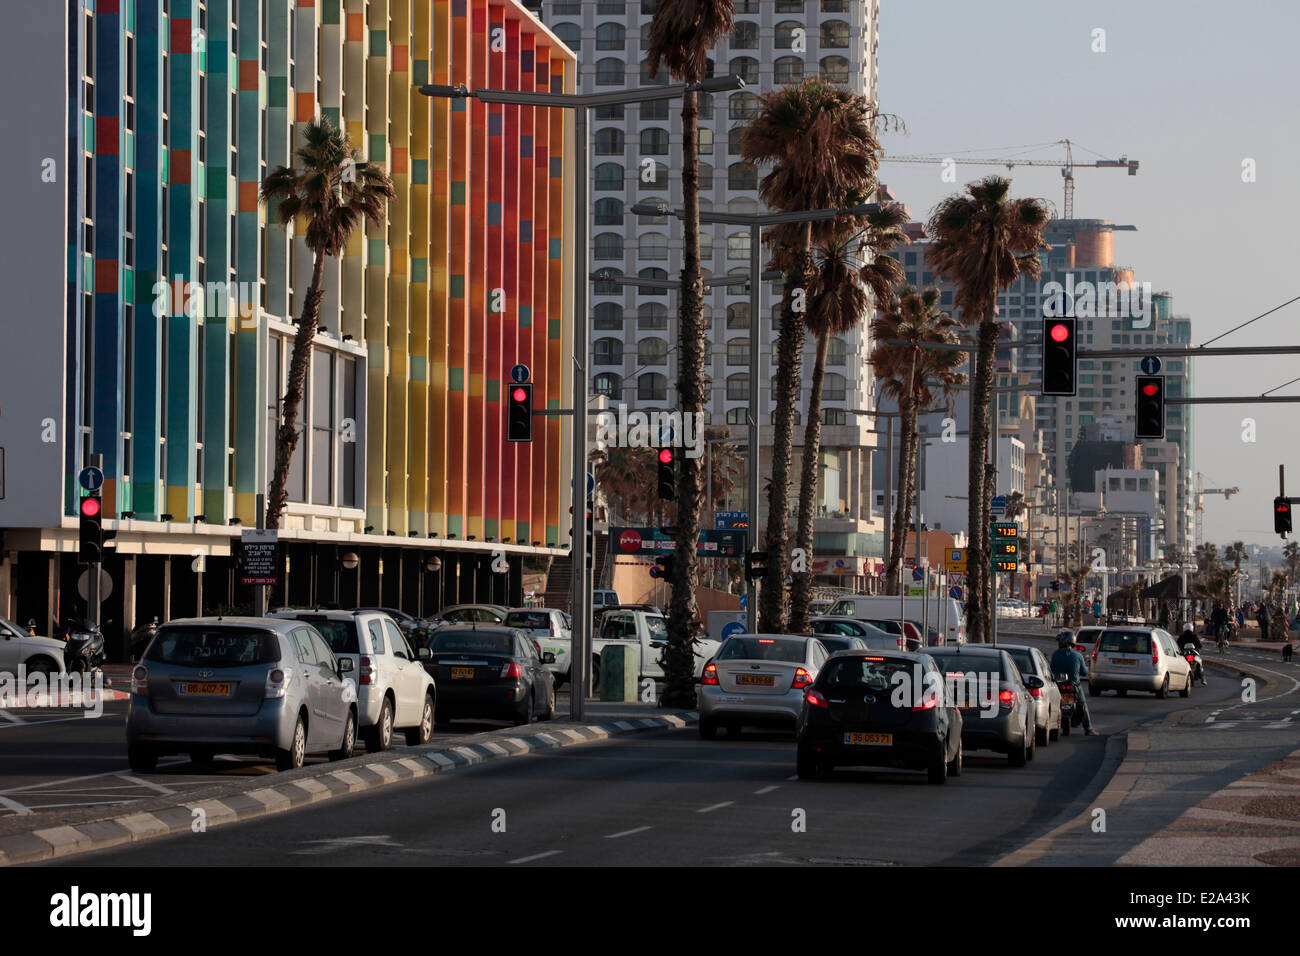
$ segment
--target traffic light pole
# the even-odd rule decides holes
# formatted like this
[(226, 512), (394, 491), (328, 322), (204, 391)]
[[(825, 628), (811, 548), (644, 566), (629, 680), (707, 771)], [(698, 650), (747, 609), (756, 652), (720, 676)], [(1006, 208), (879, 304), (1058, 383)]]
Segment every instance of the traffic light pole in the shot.
[[(102, 534), (101, 543), (100, 560), (87, 566), (87, 617), (98, 629), (100, 622), (101, 598), (102, 550)], [(102, 470), (102, 454), (91, 454), (88, 461), (89, 465)], [(100, 516), (101, 527), (102, 529), (103, 514), (101, 509)]]

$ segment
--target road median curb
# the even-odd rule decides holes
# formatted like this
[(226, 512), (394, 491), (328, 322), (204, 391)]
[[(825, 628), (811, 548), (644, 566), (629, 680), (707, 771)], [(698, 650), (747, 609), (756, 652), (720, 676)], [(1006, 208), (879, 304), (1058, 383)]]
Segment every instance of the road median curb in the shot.
[(329, 763), (310, 768), (313, 772), (267, 786), (260, 779), (246, 791), (144, 810), (134, 810), (73, 825), (50, 822), (49, 826), (0, 836), (0, 866), (37, 863), (159, 837), (247, 821), (307, 806), (326, 800), (507, 757), (547, 752), (651, 730), (682, 729), (696, 723), (697, 713), (682, 711), (647, 717), (620, 718), (597, 724), (539, 725), (536, 730), (510, 730), (497, 737), (466, 742), (448, 741), (433, 745), (358, 757), (338, 764)]

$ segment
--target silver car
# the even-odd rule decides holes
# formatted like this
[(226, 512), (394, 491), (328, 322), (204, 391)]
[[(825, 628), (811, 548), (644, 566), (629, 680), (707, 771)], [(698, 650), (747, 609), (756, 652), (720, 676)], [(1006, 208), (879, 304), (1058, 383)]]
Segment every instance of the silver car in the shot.
[(812, 684), (829, 653), (817, 637), (774, 634), (755, 634), (731, 636), (722, 644), (713, 660), (704, 669), (701, 678), (699, 708), (699, 734), (705, 739), (714, 739), (719, 725), (726, 725), (729, 736), (738, 736), (743, 725), (770, 726), (793, 729), (802, 709), (805, 688)]
[(1043, 682), (1043, 686), (1028, 688), (1035, 707), (1036, 743), (1043, 746), (1060, 738), (1062, 727), (1062, 698), (1048, 660), (1037, 647), (999, 644), (999, 646), (1010, 654), (1023, 678), (1035, 676)]
[(326, 641), (311, 625), (299, 621), (246, 617), (180, 619), (161, 626), (131, 678), (131, 695), (126, 724), (128, 759), (132, 771), (154, 770), (161, 755), (186, 752), (196, 764), (208, 764), (217, 753), (255, 754), (274, 758), (279, 770), (301, 768), (307, 753), (327, 751), (333, 761), (352, 755), (357, 732), (356, 692), (344, 675), (352, 670), (350, 658), (338, 662)]
[(1132, 690), (1150, 692), (1163, 699), (1174, 689), (1184, 697), (1189, 697), (1194, 679), (1193, 671), (1170, 634), (1159, 627), (1135, 626), (1106, 627), (1094, 646), (1089, 662), (1090, 693), (1097, 697), (1105, 690), (1113, 689), (1121, 696)]

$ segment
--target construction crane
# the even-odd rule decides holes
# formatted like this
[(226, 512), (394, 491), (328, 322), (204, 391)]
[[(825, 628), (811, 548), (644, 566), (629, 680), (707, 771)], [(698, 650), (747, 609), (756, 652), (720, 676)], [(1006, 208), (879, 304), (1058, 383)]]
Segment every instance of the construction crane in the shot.
[(882, 162), (922, 163), (940, 163), (951, 162), (975, 165), (1005, 165), (1009, 170), (1016, 166), (1059, 166), (1064, 180), (1064, 192), (1063, 219), (1074, 219), (1074, 169), (1079, 168), (1110, 168), (1127, 169), (1130, 176), (1136, 175), (1139, 167), (1139, 160), (1128, 160), (1125, 155), (1115, 159), (1100, 158), (1090, 162), (1076, 162), (1073, 158), (1073, 148), (1077, 145), (1067, 138), (1049, 143), (1036, 146), (1015, 148), (1040, 148), (1047, 145), (1063, 145), (1065, 149), (1064, 163), (1058, 160), (1020, 158), (1013, 156), (1001, 158), (963, 158), (959, 156), (924, 156), (920, 155), (882, 156)]
[(1227, 501), (1234, 495), (1239, 493), (1239, 487), (1223, 488), (1203, 488), (1204, 482), (1202, 473), (1197, 472), (1194, 505), (1196, 525), (1195, 541), (1197, 545), (1203, 544), (1203, 495), (1210, 494), (1222, 494)]

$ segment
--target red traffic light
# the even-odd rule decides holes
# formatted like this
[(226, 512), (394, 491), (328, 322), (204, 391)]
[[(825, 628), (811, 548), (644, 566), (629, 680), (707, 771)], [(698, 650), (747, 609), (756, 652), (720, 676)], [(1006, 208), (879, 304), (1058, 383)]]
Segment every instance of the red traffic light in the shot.
[(671, 464), (674, 459), (674, 453), (672, 449), (666, 448), (660, 450), (658, 457), (660, 462), (664, 464)]
[(526, 390), (521, 388), (514, 388), (512, 395), (513, 400), (517, 402), (522, 402), (526, 401), (528, 396)]
[(81, 500), (80, 507), (81, 515), (88, 518), (94, 518), (100, 516), (101, 512), (101, 502), (99, 498), (87, 497)]
[(1144, 385), (1142, 389), (1144, 395), (1153, 396), (1157, 394), (1159, 390), (1157, 385), (1149, 383)]
[(1050, 337), (1056, 342), (1063, 342), (1070, 337), (1070, 330), (1066, 325), (1058, 323), (1052, 326), (1049, 332)]

